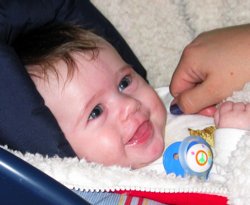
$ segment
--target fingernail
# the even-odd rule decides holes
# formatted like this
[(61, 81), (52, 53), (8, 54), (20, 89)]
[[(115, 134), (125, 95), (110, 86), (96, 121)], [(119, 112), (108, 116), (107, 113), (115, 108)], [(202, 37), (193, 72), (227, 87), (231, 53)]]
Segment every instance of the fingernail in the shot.
[(184, 114), (183, 113), (177, 104), (173, 104), (170, 106), (170, 110), (171, 114), (178, 115)]

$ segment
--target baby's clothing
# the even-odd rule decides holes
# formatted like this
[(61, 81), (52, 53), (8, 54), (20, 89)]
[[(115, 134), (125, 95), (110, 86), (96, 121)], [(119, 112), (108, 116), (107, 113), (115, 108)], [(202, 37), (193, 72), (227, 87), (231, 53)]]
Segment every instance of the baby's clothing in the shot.
[[(190, 136), (188, 128), (194, 129), (198, 129), (200, 130), (215, 124), (214, 123), (214, 119), (211, 117), (204, 116), (196, 114), (192, 115), (172, 115), (169, 111), (170, 104), (173, 99), (170, 94), (167, 88), (162, 88), (157, 90), (160, 96), (163, 96), (163, 101), (168, 111), (166, 128), (165, 135), (165, 149), (171, 144), (178, 141), (182, 141), (186, 137)], [(231, 155), (233, 151), (237, 149), (237, 144), (241, 138), (246, 132), (245, 130), (236, 129), (230, 128), (221, 128), (215, 130), (214, 136), (215, 142), (215, 146), (216, 147), (212, 148), (213, 152), (213, 165), (208, 178), (215, 177), (220, 177), (224, 175), (224, 167), (228, 164)], [(146, 167), (142, 168), (142, 169), (155, 171), (160, 174), (165, 173), (162, 156), (161, 157)]]

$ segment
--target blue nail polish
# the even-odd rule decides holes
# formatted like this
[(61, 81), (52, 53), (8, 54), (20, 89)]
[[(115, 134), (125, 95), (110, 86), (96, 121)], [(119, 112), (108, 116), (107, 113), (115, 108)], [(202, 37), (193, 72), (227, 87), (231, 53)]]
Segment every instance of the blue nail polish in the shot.
[(178, 115), (184, 114), (183, 113), (177, 104), (174, 104), (170, 106), (170, 110), (171, 114)]

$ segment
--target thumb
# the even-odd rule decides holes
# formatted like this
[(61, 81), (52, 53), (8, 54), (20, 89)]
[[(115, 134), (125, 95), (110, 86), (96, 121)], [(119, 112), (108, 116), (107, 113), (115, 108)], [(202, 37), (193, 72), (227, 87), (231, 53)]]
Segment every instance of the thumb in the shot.
[(219, 89), (212, 83), (208, 83), (210, 82), (207, 78), (207, 80), (201, 83), (202, 84), (197, 84), (196, 86), (184, 91), (177, 96), (175, 100), (181, 110), (185, 113), (189, 114), (193, 113), (197, 113), (205, 108), (209, 107), (220, 102), (221, 99), (219, 97), (216, 93), (218, 93), (216, 89)]

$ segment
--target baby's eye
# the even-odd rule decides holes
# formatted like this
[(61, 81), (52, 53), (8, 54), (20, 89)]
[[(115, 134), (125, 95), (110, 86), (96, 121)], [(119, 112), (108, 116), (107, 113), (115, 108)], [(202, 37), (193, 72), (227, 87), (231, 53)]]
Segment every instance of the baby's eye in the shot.
[(119, 84), (119, 89), (118, 87), (119, 91), (122, 91), (130, 85), (132, 81), (132, 77), (129, 75), (128, 75), (124, 77)]
[(96, 105), (98, 106), (95, 106), (93, 110), (91, 112), (88, 118), (88, 120), (92, 120), (95, 119), (101, 115), (103, 111), (102, 107), (100, 105)]

